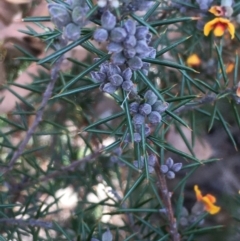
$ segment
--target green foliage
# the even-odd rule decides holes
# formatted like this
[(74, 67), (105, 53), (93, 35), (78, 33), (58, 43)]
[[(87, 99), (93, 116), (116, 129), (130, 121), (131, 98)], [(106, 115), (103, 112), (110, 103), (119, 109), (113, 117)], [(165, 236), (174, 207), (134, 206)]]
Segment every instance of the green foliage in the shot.
[[(217, 165), (223, 156), (216, 155), (203, 158), (202, 153), (196, 153), (196, 145), (201, 145), (200, 136), (207, 135), (206, 131), (223, 130), (236, 150), (240, 147), (234, 130), (239, 131), (240, 124), (239, 109), (240, 100), (236, 93), (238, 82), (238, 56), (235, 52), (239, 39), (230, 40), (226, 32), (220, 39), (213, 35), (206, 37), (198, 26), (202, 21), (207, 22), (212, 15), (201, 8), (197, 1), (169, 1), (156, 1), (140, 15), (139, 12), (130, 11), (127, 3), (116, 9), (108, 5), (103, 8), (97, 7), (92, 0), (78, 1), (84, 18), (75, 23), (82, 30), (79, 39), (67, 41), (67, 37), (63, 38), (68, 19), (74, 8), (70, 1), (54, 0), (49, 4), (55, 4), (63, 10), (56, 11), (56, 16), (32, 17), (25, 18), (24, 22), (33, 22), (44, 30), (42, 34), (29, 27), (21, 32), (42, 40), (51, 53), (40, 59), (20, 47), (16, 46), (25, 56), (20, 58), (24, 64), (34, 62), (44, 68), (43, 72), (36, 73), (31, 84), (26, 85), (16, 83), (11, 80), (2, 87), (13, 94), (19, 101), (11, 112), (0, 117), (0, 161), (1, 165), (0, 220), (0, 240), (48, 240), (105, 240), (155, 240), (213, 240), (218, 235), (224, 235), (226, 240), (239, 235), (239, 229), (233, 228), (239, 220), (234, 211), (239, 209), (239, 195), (234, 195), (226, 198), (233, 203), (234, 210), (227, 210), (228, 214), (233, 215), (230, 228), (226, 227), (204, 209), (204, 202), (196, 199), (193, 186), (200, 185), (202, 177), (194, 178), (204, 166)], [(153, 35), (149, 46), (154, 47), (157, 55), (139, 57), (141, 63), (149, 64), (149, 70), (135, 64), (131, 70), (133, 86), (129, 92), (120, 85), (113, 91), (106, 90), (110, 77), (105, 82), (97, 81), (95, 76), (102, 76), (104, 68), (108, 68), (109, 73), (116, 53), (110, 53), (105, 46), (111, 42), (111, 36), (104, 43), (98, 44), (93, 38), (95, 29), (103, 27), (101, 16), (108, 10), (117, 18), (117, 26), (122, 29), (128, 18), (136, 21), (138, 27), (143, 26)], [(70, 53), (76, 46), (80, 46), (89, 54), (82, 60), (67, 58), (72, 67), (66, 71), (61, 71), (65, 54)], [(160, 120), (152, 123), (147, 113), (141, 120), (136, 117), (140, 111), (133, 112), (131, 105), (135, 102), (140, 105), (146, 103)], [(222, 196), (228, 196), (223, 192), (213, 192), (222, 211), (226, 202)], [(188, 64), (187, 59), (192, 54), (200, 55), (201, 63)], [(10, 87), (15, 86), (31, 92), (26, 99)], [(121, 72), (111, 74), (123, 76), (123, 71), (131, 65), (129, 59), (125, 55), (126, 61), (120, 67)], [(169, 157), (183, 165), (180, 171), (172, 168), (174, 164), (166, 163)], [(235, 62), (233, 74), (228, 73), (226, 65), (228, 58)], [(166, 164), (173, 174), (167, 176), (160, 169)], [(58, 28), (45, 28), (44, 22), (52, 21)], [(238, 1), (235, 2), (233, 16), (237, 16), (240, 10)], [(140, 1), (129, 1), (139, 10), (143, 10)], [(169, 138), (172, 132), (180, 144), (176, 146)], [(165, 109), (158, 112), (154, 109), (154, 103), (162, 103), (156, 107)], [(153, 97), (147, 99), (145, 93), (150, 90)], [(221, 190), (214, 179), (211, 186)], [(151, 162), (151, 154), (157, 159)], [(185, 7), (187, 12), (181, 13)]]

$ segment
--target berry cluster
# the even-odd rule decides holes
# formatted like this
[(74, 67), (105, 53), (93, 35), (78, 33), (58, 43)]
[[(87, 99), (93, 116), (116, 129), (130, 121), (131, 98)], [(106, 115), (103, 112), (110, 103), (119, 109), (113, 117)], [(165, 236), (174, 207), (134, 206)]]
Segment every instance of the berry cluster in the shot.
[[(154, 171), (154, 166), (156, 162), (156, 156), (153, 154), (149, 154), (147, 158), (148, 168), (149, 173), (153, 173)], [(145, 164), (143, 155), (142, 157), (141, 155), (140, 160), (137, 160), (133, 161), (133, 165), (137, 168), (139, 169), (143, 169), (143, 168)]]
[(75, 41), (76, 40), (80, 37), (81, 33), (81, 27), (83, 27), (86, 23), (86, 15), (90, 8), (86, 5), (85, 1), (73, 0), (68, 0), (66, 3), (67, 5), (60, 4), (56, 3), (52, 3), (48, 4), (48, 7), (51, 18), (51, 21), (55, 24), (58, 29), (62, 31), (62, 37), (67, 40), (71, 41)]
[(130, 112), (133, 116), (133, 117), (132, 121), (135, 126), (141, 125), (145, 123), (145, 118), (147, 117), (149, 123), (154, 124), (158, 124), (162, 119), (161, 115), (168, 107), (169, 106), (167, 102), (164, 102), (160, 100), (158, 100), (158, 98), (152, 90), (149, 90), (145, 92), (144, 97), (144, 103), (140, 103), (136, 101), (131, 103), (130, 106)]
[(171, 159), (173, 158), (168, 158), (165, 165), (161, 165), (160, 170), (161, 168), (161, 172), (165, 174), (168, 179), (174, 179), (175, 177), (175, 172), (176, 172), (180, 171), (182, 167), (182, 163), (173, 163), (175, 162)]
[(100, 70), (98, 71), (93, 71), (91, 72), (91, 76), (93, 80), (99, 83), (101, 83), (100, 88), (100, 90), (106, 92), (110, 94), (114, 93), (119, 87), (128, 92), (132, 90), (133, 86), (133, 82), (131, 81), (132, 73), (131, 69), (127, 68), (122, 71), (120, 67), (117, 65), (112, 63), (106, 62), (104, 62), (104, 63), (100, 65)]
[(133, 70), (148, 69), (149, 65), (147, 65), (142, 62), (142, 58), (150, 57), (151, 58), (155, 58), (156, 52), (154, 48), (148, 46), (151, 40), (151, 34), (146, 26), (136, 26), (136, 22), (130, 19), (124, 21), (123, 26), (117, 26), (116, 18), (111, 12), (107, 10), (102, 14), (101, 19), (101, 28), (96, 29), (93, 35), (93, 37), (97, 42), (102, 43), (108, 40), (107, 50), (112, 54), (111, 59), (113, 63), (117, 65), (121, 65), (126, 64), (129, 68)]

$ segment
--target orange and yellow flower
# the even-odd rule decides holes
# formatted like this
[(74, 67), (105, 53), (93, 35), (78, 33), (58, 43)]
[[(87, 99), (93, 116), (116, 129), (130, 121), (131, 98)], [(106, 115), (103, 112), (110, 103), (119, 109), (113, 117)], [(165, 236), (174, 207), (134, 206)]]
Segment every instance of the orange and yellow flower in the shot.
[(197, 67), (201, 64), (201, 60), (197, 54), (193, 54), (189, 56), (186, 61), (187, 66), (192, 67)]
[(215, 202), (216, 204), (216, 199), (213, 195), (209, 194), (205, 195), (204, 197), (199, 189), (198, 185), (196, 185), (195, 184), (194, 189), (196, 196), (197, 201), (202, 202), (204, 205), (205, 210), (211, 214), (213, 215), (218, 213), (219, 212), (221, 208), (218, 206), (214, 205)]
[(222, 6), (212, 6), (208, 11), (216, 16), (224, 16), (225, 14), (225, 8)]
[(217, 17), (210, 21), (205, 24), (204, 29), (204, 35), (207, 36), (208, 36), (211, 31), (213, 30), (213, 34), (218, 37), (222, 36), (224, 34), (225, 30), (228, 30), (230, 34), (232, 39), (234, 38), (235, 33), (235, 29), (234, 25), (230, 22), (230, 20), (225, 18)]

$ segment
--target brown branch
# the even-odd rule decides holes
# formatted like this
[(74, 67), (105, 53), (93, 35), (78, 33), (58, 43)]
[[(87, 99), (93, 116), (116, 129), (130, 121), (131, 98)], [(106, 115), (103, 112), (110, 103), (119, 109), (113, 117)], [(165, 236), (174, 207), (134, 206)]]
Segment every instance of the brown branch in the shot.
[(53, 89), (57, 80), (63, 58), (64, 57), (60, 57), (55, 63), (51, 70), (51, 79), (43, 95), (42, 101), (38, 110), (37, 110), (35, 119), (32, 125), (28, 130), (25, 137), (18, 147), (16, 151), (13, 154), (13, 155), (6, 168), (1, 169), (1, 174), (3, 175), (10, 171), (13, 167), (17, 160), (21, 155), (23, 153), (24, 149), (28, 143), (35, 131), (42, 119), (43, 114), (46, 106), (53, 92)]
[(180, 236), (178, 232), (176, 220), (174, 216), (173, 210), (167, 185), (165, 177), (163, 173), (161, 173), (159, 159), (158, 160), (155, 165), (155, 170), (159, 185), (158, 186), (159, 192), (166, 210), (166, 214), (168, 218), (169, 224), (169, 233), (172, 241), (180, 241)]

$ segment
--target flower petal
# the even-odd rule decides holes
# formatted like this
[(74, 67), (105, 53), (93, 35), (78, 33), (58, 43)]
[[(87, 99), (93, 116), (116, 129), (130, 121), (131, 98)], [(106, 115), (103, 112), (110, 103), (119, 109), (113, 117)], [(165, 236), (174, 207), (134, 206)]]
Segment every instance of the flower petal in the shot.
[(227, 28), (231, 36), (231, 39), (233, 39), (235, 35), (235, 28), (233, 24), (229, 22)]
[(196, 185), (195, 184), (194, 189), (196, 195), (196, 199), (199, 201), (201, 201), (203, 197), (202, 196), (201, 191), (199, 189), (198, 185)]
[(214, 32), (213, 32), (215, 36), (219, 37), (223, 35), (226, 28), (227, 27), (223, 24), (219, 22), (219, 23), (216, 24), (214, 28)]
[(207, 36), (209, 35), (210, 31), (212, 31), (214, 28), (215, 24), (219, 22), (219, 18), (216, 18), (206, 23), (204, 27), (204, 35)]
[(206, 211), (213, 215), (218, 213), (221, 209), (220, 207), (215, 205), (210, 201), (208, 196), (204, 196), (202, 199), (203, 204), (204, 202), (205, 209)]

